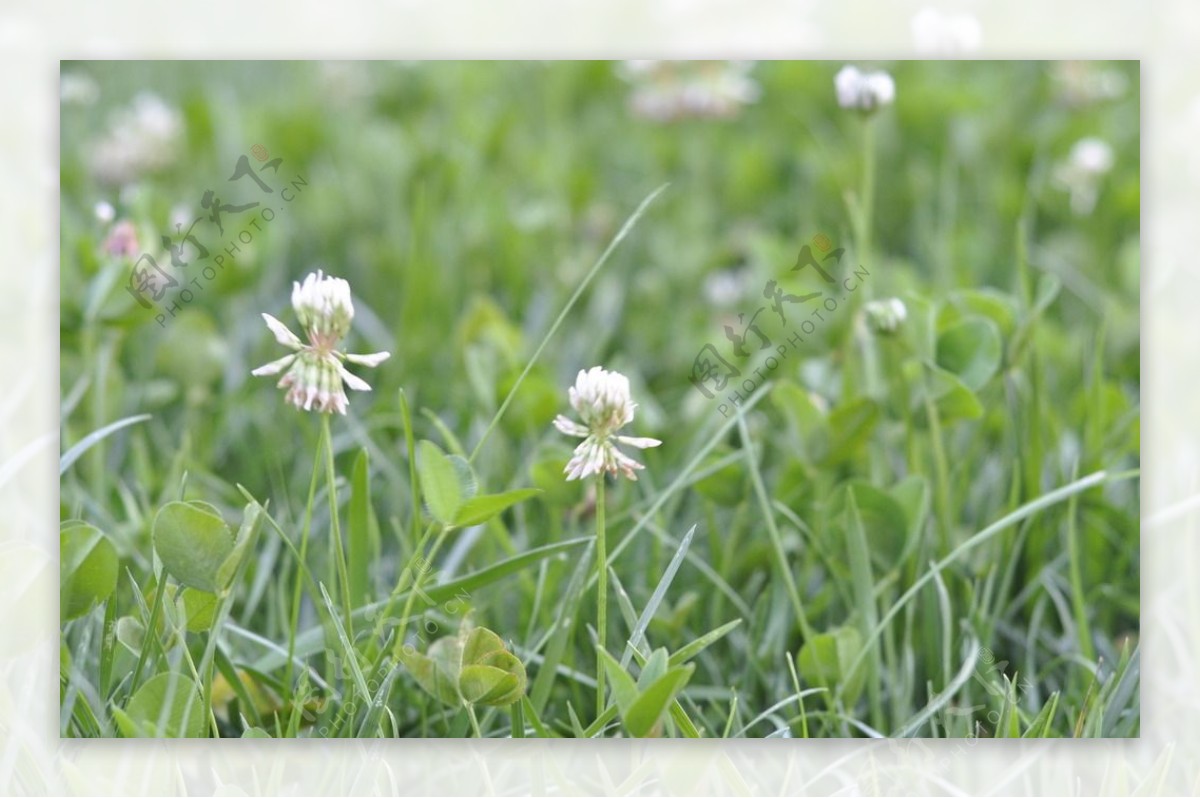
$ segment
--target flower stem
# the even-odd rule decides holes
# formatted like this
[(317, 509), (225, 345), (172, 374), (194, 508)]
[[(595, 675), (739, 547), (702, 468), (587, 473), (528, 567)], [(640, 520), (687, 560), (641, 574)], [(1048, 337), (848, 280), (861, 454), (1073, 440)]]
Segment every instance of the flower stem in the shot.
[(602, 658), (600, 652), (605, 650), (607, 615), (607, 563), (605, 525), (605, 478), (603, 472), (597, 477), (596, 500), (596, 525), (597, 577), (597, 673), (596, 677), (597, 689), (597, 717), (603, 714), (605, 703), (605, 677)]
[[(431, 525), (422, 538), (406, 571), (412, 573), (411, 582), (399, 622), (395, 641), (393, 645), (393, 656), (398, 659), (404, 647), (404, 641), (415, 598), (420, 593), (421, 579), (426, 572), (432, 569), (432, 563), (450, 531), (449, 527), (442, 526), (427, 556), (423, 554), (424, 545), (435, 526)], [(384, 616), (390, 616), (390, 602)], [(398, 589), (403, 580), (403, 573), (398, 584)]]
[(942, 557), (951, 552), (955, 542), (953, 523), (955, 512), (952, 508), (950, 490), (948, 461), (943, 442), (940, 418), (934, 401), (926, 396), (924, 402), (930, 433), (932, 453), (934, 461), (937, 488), (936, 495), (940, 549)]
[(860, 261), (867, 262), (870, 258), (871, 234), (872, 229), (875, 186), (875, 132), (874, 134), (875, 122), (873, 115), (864, 119), (863, 130), (863, 169), (860, 201), (861, 205), (860, 211), (861, 215), (858, 247)]
[(344, 548), (340, 529), (336, 483), (335, 466), (329, 417), (329, 413), (322, 413), (322, 436), (325, 444), (326, 460), (326, 471), (328, 486), (328, 500), (331, 517), (331, 551), (336, 571), (336, 580), (331, 580), (340, 585), (344, 617), (343, 621), (348, 637), (353, 641), (353, 635), (351, 615), (352, 608), (349, 590), (349, 582)]
[(520, 701), (517, 701), (510, 705), (510, 718), (511, 734), (512, 738), (524, 738), (525, 736), (523, 713)]
[[(859, 226), (857, 239), (858, 259), (860, 264), (871, 264), (872, 225), (875, 196), (875, 118), (873, 114), (864, 119), (862, 129), (862, 177), (859, 214)], [(876, 338), (856, 322), (853, 326), (861, 337), (865, 393), (872, 400), (882, 403), (884, 396), (881, 387), (882, 380)], [(870, 468), (873, 482), (879, 485), (884, 478), (885, 455), (877, 437), (873, 436)], [(859, 307), (874, 296), (872, 281), (864, 281)]]
[(474, 734), (476, 738), (482, 738), (483, 736), (481, 732), (473, 705), (467, 702), (466, 706)]
[(290, 633), (288, 641), (288, 653), (284, 683), (285, 688), (291, 691), (291, 681), (293, 670), (295, 641), (297, 637), (303, 578), (312, 519), (312, 511), (315, 498), (315, 492), (325, 440), (323, 435), (316, 450), (302, 529), (297, 573), (293, 591), (290, 621)]

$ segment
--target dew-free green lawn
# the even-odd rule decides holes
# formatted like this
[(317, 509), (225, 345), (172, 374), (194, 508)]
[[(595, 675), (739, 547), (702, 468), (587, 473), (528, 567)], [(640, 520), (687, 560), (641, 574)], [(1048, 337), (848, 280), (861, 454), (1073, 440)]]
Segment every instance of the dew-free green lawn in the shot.
[[(1139, 732), (1139, 89), (1137, 64), (890, 63), (897, 99), (870, 119), (837, 107), (832, 80), (841, 63), (759, 63), (752, 72), (762, 96), (731, 118), (655, 121), (630, 114), (630, 85), (612, 63), (180, 64), (63, 63), (72, 86), (61, 112), (62, 675), (61, 735), (484, 736), (1136, 736)], [(285, 405), (282, 392), (249, 370), (285, 353), (260, 319), (269, 312), (297, 330), (290, 286), (318, 268), (351, 282), (356, 314), (348, 351), (393, 353), (379, 368), (350, 368), (374, 386), (331, 422), (338, 532), (334, 533), (321, 417)], [(629, 452), (647, 465), (637, 482), (609, 479), (604, 493), (607, 554), (606, 709), (597, 723), (596, 479), (566, 483), (560, 474), (575, 442), (552, 429), (578, 371), (596, 364), (628, 374), (638, 409), (625, 434), (662, 439), (662, 447)], [(439, 701), (413, 677), (428, 660), (392, 657), (405, 641), (418, 656), (469, 619), (512, 651), (499, 670), (526, 678), (499, 706), (463, 705), (452, 684)], [(88, 165), (115, 112), (149, 90), (182, 116), (158, 168), (135, 179), (103, 182)], [(137, 227), (138, 247), (194, 292), (177, 313), (140, 307), (126, 288), (133, 258), (102, 251), (111, 225), (94, 215), (101, 200)], [(199, 216), (208, 189), (224, 203), (263, 205), (195, 228), (210, 257), (174, 271), (159, 238)], [(1073, 144), (1090, 136), (1110, 144), (1113, 167), (1094, 181), (1094, 208), (1075, 207), (1062, 179)], [(709, 400), (688, 379), (706, 343), (744, 373)], [(466, 497), (540, 488), (478, 526), (451, 518)], [(827, 285), (813, 268), (791, 271), (801, 249), (822, 237), (845, 250)], [(894, 336), (873, 333), (863, 303), (893, 297), (908, 313)], [(1106, 70), (1125, 82), (1120, 96), (1089, 99), (1063, 80)], [(769, 282), (793, 297), (827, 291), (837, 308), (813, 318), (820, 300), (782, 304), (786, 327), (764, 294)], [(267, 196), (247, 178), (229, 181), (240, 155), (255, 169), (281, 157)], [(638, 207), (663, 184), (551, 334), (555, 321)], [(742, 330), (757, 308), (766, 350), (751, 331), (739, 359), (723, 329)], [(533, 356), (538, 356), (492, 430), (484, 434)], [(94, 80), (95, 100), (78, 101), (79, 78)], [(425, 483), (427, 508), (414, 507), (413, 480)]]

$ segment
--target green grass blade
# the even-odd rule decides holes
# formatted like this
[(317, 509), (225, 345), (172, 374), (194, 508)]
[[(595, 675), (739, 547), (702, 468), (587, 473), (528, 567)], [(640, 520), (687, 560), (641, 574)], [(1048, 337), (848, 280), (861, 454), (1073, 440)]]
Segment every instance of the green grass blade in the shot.
[(687, 552), (697, 527), (693, 525), (682, 539), (658, 584), (646, 604), (633, 629), (620, 662), (621, 669), (627, 667), (634, 651), (641, 645), (647, 628), (665, 597), (667, 592)]
[[(471, 592), (535, 564), (544, 559), (590, 542), (589, 537), (572, 539), (535, 548), (486, 568), (440, 584), (421, 588), (422, 592), (434, 602), (452, 600), (460, 591)], [(325, 630), (322, 626), (308, 629), (297, 635), (293, 655), (302, 658), (319, 652), (324, 645)], [(402, 605), (410, 591), (404, 591), (389, 599), (378, 601), (357, 609), (351, 614), (355, 619), (374, 618), (374, 614), (382, 611), (391, 604)], [(271, 651), (252, 664), (257, 670), (270, 671), (286, 662), (286, 652)]]
[(930, 700), (928, 704), (920, 711), (903, 727), (894, 733), (895, 737), (912, 737), (923, 727), (925, 723), (945, 706), (971, 678), (974, 673), (981, 647), (975, 642), (959, 671), (945, 688)]
[(765, 383), (761, 388), (743, 402), (738, 411), (712, 434), (706, 437), (707, 441), (684, 467), (668, 487), (662, 490), (655, 501), (646, 509), (632, 529), (610, 552), (608, 558), (610, 566), (635, 540), (639, 532), (649, 524), (651, 518), (688, 482), (691, 475), (700, 465), (711, 451), (723, 440), (727, 434), (769, 391), (770, 383)]
[(509, 390), (503, 402), (491, 419), (471, 453), (468, 461), (473, 463), (488, 438), (509, 407), (521, 385), (540, 357), (543, 351), (584, 291), (609, 258), (618, 245), (622, 242), (652, 202), (668, 187), (666, 183), (649, 194), (627, 220), (577, 287), (545, 334), (519, 376)]
[(90, 433), (69, 449), (60, 458), (60, 477), (64, 474), (84, 453), (103, 439), (124, 428), (152, 418), (151, 414), (139, 414), (116, 421)]
[(342, 658), (349, 668), (356, 688), (364, 702), (371, 703), (371, 694), (359, 663), (357, 653), (347, 635), (346, 630), (341, 623), (339, 616), (324, 584), (319, 584), (323, 600), (332, 618), (337, 635), (342, 647)]
[(1020, 521), (1075, 494), (1103, 484), (1134, 477), (1134, 471), (1115, 474), (1099, 471), (1048, 493), (1024, 505), (995, 522), (962, 543), (940, 560), (932, 564), (929, 570), (919, 578), (897, 599), (864, 641), (864, 648), (846, 669), (851, 672), (868, 653), (869, 646), (895, 617), (937, 573), (969, 551), (979, 546)]
[(670, 666), (680, 665), (695, 657), (705, 649), (722, 638), (742, 623), (744, 619), (738, 618), (719, 627), (694, 640), (670, 655), (668, 662)]
[(1055, 691), (1050, 697), (1022, 735), (1023, 738), (1044, 738), (1049, 737), (1059, 701), (1060, 692)]
[[(846, 514), (847, 547), (851, 573), (851, 579), (860, 629), (865, 641), (878, 623), (878, 615), (875, 600), (875, 585), (871, 570), (870, 553), (865, 531), (859, 511), (854, 489), (850, 488), (847, 493)], [(869, 650), (870, 655), (867, 659), (868, 669), (866, 678), (873, 726), (881, 727), (883, 723), (883, 714), (881, 692), (881, 680), (882, 664), (879, 644), (877, 639), (864, 645), (864, 650)], [(844, 677), (844, 681), (849, 681), (854, 669), (848, 669)]]
[[(532, 705), (539, 713), (544, 710), (560, 663), (565, 652), (585, 587), (592, 559), (590, 547), (579, 559), (562, 598), (559, 611), (548, 634), (549, 640), (543, 662), (534, 681), (530, 694)], [(594, 538), (583, 539), (590, 543), (594, 542)]]
[(785, 552), (769, 498), (763, 482), (755, 449), (745, 422), (744, 414), (737, 414), (737, 423), (745, 454), (745, 460), (768, 532), (779, 572), (783, 579), (785, 588), (805, 640), (811, 639), (814, 635), (807, 619), (797, 585)]

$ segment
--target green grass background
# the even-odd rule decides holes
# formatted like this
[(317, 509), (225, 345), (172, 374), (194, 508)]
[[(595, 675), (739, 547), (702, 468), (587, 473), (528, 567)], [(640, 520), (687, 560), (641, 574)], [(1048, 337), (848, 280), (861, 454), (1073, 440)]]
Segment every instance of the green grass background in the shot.
[[(327, 642), (305, 660), (327, 685), (284, 684), (266, 642), (286, 649), (298, 539), (320, 426), (249, 369), (283, 354), (258, 317), (266, 311), (292, 324), (290, 285), (316, 267), (351, 281), (357, 314), (349, 351), (390, 350), (393, 358), (366, 376), (375, 392), (351, 395), (351, 414), (332, 425), (343, 504), (358, 452), (369, 452), (370, 521), (355, 530), (367, 548), (372, 602), (385, 599), (414, 553), (414, 515), (398, 390), (412, 406), (416, 437), (471, 450), (562, 306), (639, 202), (668, 182), (569, 314), (473, 464), (487, 493), (534, 485), (545, 491), (480, 529), (455, 534), (438, 554), (433, 582), (449, 581), (554, 542), (590, 536), (593, 520), (586, 488), (556, 478), (571, 444), (550, 427), (576, 371), (599, 363), (629, 375), (640, 407), (629, 434), (662, 438), (639, 482), (608, 486), (608, 536), (615, 579), (607, 647), (617, 656), (689, 528), (697, 532), (645, 635), (673, 652), (726, 623), (742, 622), (699, 654), (678, 706), (704, 736), (976, 735), (1137, 735), (1138, 479), (1118, 478), (1050, 506), (958, 554), (987, 525), (1088, 473), (1136, 470), (1139, 457), (1139, 104), (1137, 64), (1108, 64), (1129, 79), (1123, 98), (1080, 106), (1063, 102), (1048, 62), (891, 63), (898, 101), (876, 117), (876, 188), (870, 252), (858, 252), (845, 197), (857, 193), (863, 164), (861, 119), (836, 107), (832, 78), (841, 63), (759, 63), (762, 97), (732, 119), (655, 123), (628, 112), (629, 88), (610, 63), (63, 63), (63, 72), (90, 75), (101, 89), (95, 105), (63, 104), (61, 120), (61, 372), (63, 450), (113, 421), (144, 412), (153, 417), (94, 444), (62, 475), (61, 514), (99, 527), (119, 555), (119, 581), (109, 600), (63, 626), (63, 735), (115, 735), (113, 708), (128, 708), (134, 650), (103, 630), (126, 616), (146, 625), (155, 580), (151, 529), (156, 510), (174, 498), (210, 501), (236, 526), (245, 501), (236, 484), (265, 504), (281, 531), (265, 530), (236, 588), (219, 652), (251, 687), (213, 710), (212, 726), (232, 736), (252, 726), (283, 734), (301, 705), (318, 717), (297, 734), (466, 735), (466, 719), (425, 696), (403, 669), (392, 675), (384, 714), (346, 708), (356, 693), (344, 652)], [(768, 279), (799, 293), (815, 290), (811, 275), (788, 273), (800, 247), (822, 232), (870, 272), (864, 295), (904, 297), (911, 315), (899, 339), (872, 341), (885, 382), (881, 396), (867, 399), (851, 303), (774, 372), (766, 394), (734, 425), (688, 383), (693, 358), (710, 341), (730, 357), (721, 327), (759, 306)], [(106, 227), (92, 217), (96, 201), (111, 201), (150, 251), (179, 205), (198, 215), (205, 189), (237, 202), (254, 187), (225, 182), (238, 156), (260, 143), (308, 183), (181, 315), (161, 326), (122, 289), (130, 264), (99, 253)], [(587, 543), (468, 590), (473, 619), (508, 639), (528, 669), (537, 728), (569, 737), (593, 721), (592, 595), (571, 582)], [(185, 131), (173, 165), (118, 191), (88, 173), (87, 152), (114, 110), (148, 89), (182, 111)], [(939, 333), (966, 316), (989, 318), (1003, 343), (1001, 368), (973, 392), (977, 418), (912, 402)], [(891, 617), (853, 675), (835, 660), (822, 680), (792, 670), (806, 632), (869, 631), (937, 561), (954, 556)], [(1052, 173), (1082, 136), (1101, 136), (1116, 152), (1093, 213), (1075, 216)], [(163, 631), (143, 660), (144, 674), (185, 671), (210, 634)], [(331, 573), (327, 494), (318, 484), (309, 567), (318, 579)], [(726, 306), (710, 301), (705, 278), (730, 270), (745, 292)], [(512, 734), (507, 711), (480, 714), (484, 734)], [(306, 593), (300, 627), (321, 634), (321, 613)], [(446, 634), (460, 622), (435, 605), (423, 616)], [(846, 511), (849, 484), (863, 513), (860, 528)], [(803, 606), (800, 620), (781, 569), (789, 572)], [(789, 331), (771, 320), (763, 330), (780, 342)], [(683, 733), (673, 717), (660, 733)]]

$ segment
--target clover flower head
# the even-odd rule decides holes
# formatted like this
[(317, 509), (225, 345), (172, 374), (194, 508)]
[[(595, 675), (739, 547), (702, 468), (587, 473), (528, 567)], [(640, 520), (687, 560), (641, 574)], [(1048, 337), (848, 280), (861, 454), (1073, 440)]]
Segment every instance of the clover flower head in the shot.
[(348, 333), (354, 314), (349, 284), (346, 280), (324, 275), (322, 271), (308, 274), (303, 283), (293, 283), (292, 304), (300, 323), (309, 333), (324, 338), (331, 338), (334, 345)]
[(1077, 141), (1073, 146), (1070, 153), (1070, 165), (1087, 175), (1099, 175), (1108, 172), (1112, 167), (1114, 159), (1112, 148), (1106, 141), (1093, 137), (1086, 137)]
[(632, 111), (636, 116), (660, 122), (666, 122), (687, 118), (729, 118), (735, 116), (743, 107), (756, 101), (762, 92), (751, 74), (754, 64), (748, 61), (676, 61), (632, 60), (618, 65), (618, 74), (634, 87), (629, 100)]
[(61, 73), (60, 82), (60, 99), (63, 104), (87, 106), (93, 105), (99, 97), (99, 87), (94, 79), (87, 75), (77, 72)]
[(895, 86), (892, 77), (884, 71), (865, 72), (852, 65), (846, 65), (835, 75), (835, 88), (839, 105), (843, 108), (870, 113), (882, 106), (889, 105), (895, 100)]
[(294, 283), (292, 298), (293, 307), (307, 337), (306, 344), (282, 322), (268, 314), (262, 314), (267, 325), (279, 343), (293, 350), (291, 354), (253, 370), (254, 376), (267, 376), (284, 372), (277, 386), (288, 390), (284, 400), (302, 410), (345, 414), (348, 402), (343, 385), (359, 391), (371, 391), (369, 384), (346, 369), (343, 360), (373, 368), (388, 358), (390, 353), (382, 352), (366, 355), (348, 354), (338, 350), (338, 345), (349, 329), (353, 314), (353, 306), (348, 283), (343, 279), (326, 276), (319, 270), (308, 275), (302, 283)]
[(644, 449), (661, 445), (661, 440), (617, 435), (618, 430), (633, 420), (636, 405), (632, 400), (628, 378), (619, 373), (608, 371), (598, 366), (578, 373), (575, 385), (568, 390), (569, 402), (584, 423), (578, 423), (562, 415), (557, 416), (553, 422), (556, 429), (565, 434), (585, 439), (576, 448), (573, 456), (564, 470), (568, 481), (583, 478), (606, 471), (614, 475), (620, 473), (636, 482), (635, 471), (644, 468), (642, 464), (632, 459), (617, 448), (618, 443)]
[(142, 93), (135, 97), (131, 106), (121, 110), (113, 117), (105, 134), (93, 144), (89, 164), (94, 175), (103, 183), (120, 185), (128, 183), (147, 173), (154, 172), (171, 164), (179, 153), (183, 130), (183, 118), (181, 113), (154, 94)]
[(1086, 215), (1091, 213), (1097, 201), (1101, 179), (1114, 166), (1114, 154), (1111, 146), (1103, 140), (1092, 137), (1086, 137), (1077, 141), (1073, 146), (1066, 160), (1059, 163), (1054, 172), (1054, 178), (1059, 187), (1069, 192), (1071, 209), (1078, 215)]
[(1126, 93), (1128, 86), (1128, 79), (1119, 69), (1104, 66), (1096, 62), (1076, 60), (1055, 62), (1052, 73), (1052, 77), (1059, 100), (1069, 106), (1078, 107), (1119, 98)]
[(907, 310), (903, 301), (897, 297), (869, 302), (863, 308), (865, 317), (870, 328), (876, 335), (887, 337), (895, 335), (907, 317)]

